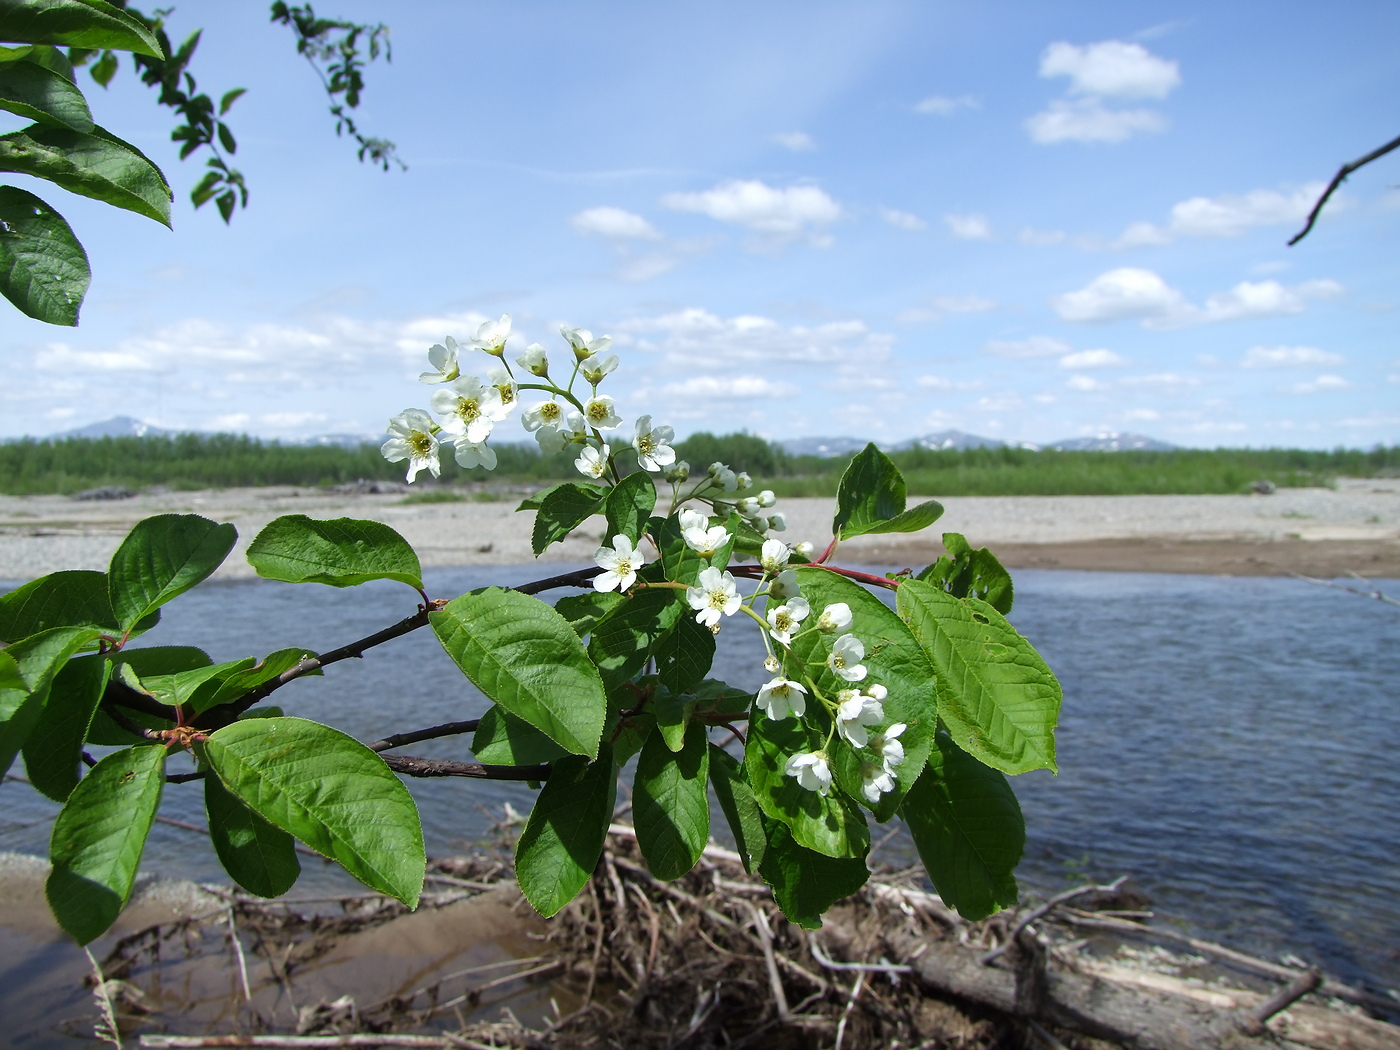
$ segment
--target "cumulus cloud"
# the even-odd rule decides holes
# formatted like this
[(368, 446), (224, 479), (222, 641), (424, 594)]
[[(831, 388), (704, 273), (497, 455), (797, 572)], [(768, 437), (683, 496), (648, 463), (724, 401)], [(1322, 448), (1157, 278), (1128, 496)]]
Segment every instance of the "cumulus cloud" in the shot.
[(1328, 298), (1343, 292), (1335, 281), (1311, 281), (1288, 288), (1276, 281), (1240, 282), (1228, 291), (1210, 294), (1203, 307), (1194, 305), (1153, 271), (1125, 266), (1103, 273), (1083, 289), (1056, 297), (1052, 305), (1063, 320), (1082, 323), (1099, 323), (1137, 319), (1147, 328), (1169, 329), (1257, 317), (1278, 316), (1303, 312), (1308, 298)]
[(1068, 369), (1094, 369), (1120, 366), (1127, 363), (1125, 359), (1116, 353), (1108, 349), (1089, 349), (1064, 355), (1059, 361), (1060, 367)]
[(1352, 384), (1342, 377), (1332, 374), (1324, 374), (1311, 381), (1297, 383), (1287, 388), (1288, 392), (1303, 395), (1338, 391), (1350, 388)]
[(965, 95), (954, 97), (936, 95), (925, 98), (915, 105), (914, 109), (916, 113), (928, 115), (951, 116), (963, 109), (980, 109), (980, 102), (973, 96)]
[(1083, 375), (1075, 375), (1068, 380), (1066, 385), (1069, 389), (1081, 392), (1093, 392), (1104, 388), (1105, 384), (1091, 377)]
[(675, 210), (703, 214), (718, 221), (743, 227), (772, 240), (784, 241), (805, 238), (817, 245), (830, 244), (830, 239), (824, 230), (843, 216), (840, 205), (817, 186), (809, 185), (780, 188), (770, 186), (758, 180), (731, 180), (706, 191), (669, 193), (661, 199), (664, 205)]
[(601, 206), (582, 211), (572, 217), (570, 223), (577, 232), (589, 235), (596, 235), (615, 240), (660, 240), (661, 234), (651, 223), (641, 216), (617, 207)]
[(1289, 193), (1264, 189), (1253, 190), (1244, 194), (1213, 197), (1198, 196), (1178, 203), (1172, 207), (1167, 223), (1161, 226), (1148, 222), (1136, 222), (1127, 227), (1116, 244), (1119, 248), (1167, 244), (1180, 237), (1226, 238), (1239, 236), (1258, 226), (1297, 225), (1303, 221), (1323, 189), (1323, 183), (1310, 183)]
[(1023, 359), (1045, 357), (1062, 357), (1071, 353), (1073, 349), (1068, 343), (1046, 336), (1033, 336), (1027, 339), (1016, 341), (990, 340), (984, 344), (982, 351), (993, 356), (1017, 359)]
[(944, 220), (953, 236), (960, 239), (973, 240), (992, 240), (992, 230), (989, 223), (985, 217), (979, 214), (963, 214), (952, 213), (944, 215)]
[(1057, 230), (1038, 230), (1031, 227), (1025, 227), (1018, 233), (1018, 240), (1022, 243), (1034, 246), (1048, 246), (1064, 242), (1067, 238), (1067, 234), (1063, 231)]
[(1055, 144), (1063, 142), (1098, 143), (1115, 143), (1124, 141), (1137, 134), (1154, 133), (1165, 130), (1167, 122), (1159, 112), (1146, 109), (1111, 109), (1095, 98), (1079, 100), (1053, 100), (1046, 110), (1027, 119), (1026, 127), (1033, 141), (1039, 144)]
[(925, 230), (928, 224), (920, 217), (911, 213), (885, 207), (881, 207), (879, 211), (882, 219), (888, 224), (897, 228), (915, 232)]
[(775, 382), (761, 376), (749, 374), (733, 376), (694, 376), (678, 382), (667, 384), (663, 389), (666, 394), (676, 398), (712, 400), (720, 399), (787, 398), (796, 396), (799, 391), (795, 384)]
[(1252, 369), (1313, 367), (1344, 364), (1345, 360), (1343, 356), (1337, 353), (1306, 346), (1256, 346), (1247, 350), (1241, 362), (1243, 367)]
[(1040, 75), (1046, 78), (1065, 76), (1070, 78), (1070, 92), (1075, 94), (1125, 98), (1164, 98), (1180, 84), (1181, 80), (1177, 63), (1154, 55), (1139, 44), (1115, 40), (1108, 40), (1079, 47), (1064, 41), (1052, 43), (1041, 56)]
[(702, 308), (689, 308), (662, 315), (629, 319), (612, 328), (616, 345), (658, 354), (666, 365), (682, 368), (688, 373), (730, 370), (735, 364), (750, 368), (788, 364), (839, 364), (853, 359), (874, 366), (887, 360), (894, 337), (873, 332), (862, 321), (836, 321), (814, 326), (786, 326), (771, 318), (749, 314), (724, 318)]
[(771, 137), (772, 141), (793, 152), (801, 152), (814, 150), (817, 146), (814, 140), (807, 132), (797, 131), (775, 133)]

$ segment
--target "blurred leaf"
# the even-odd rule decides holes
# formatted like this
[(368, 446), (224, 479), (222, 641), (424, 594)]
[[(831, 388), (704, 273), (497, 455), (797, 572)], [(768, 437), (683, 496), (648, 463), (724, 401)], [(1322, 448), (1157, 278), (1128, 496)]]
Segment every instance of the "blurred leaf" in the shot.
[(233, 104), (246, 92), (246, 88), (235, 88), (225, 93), (221, 98), (218, 111), (220, 116), (226, 114)]
[(91, 68), (90, 73), (94, 81), (105, 88), (109, 85), (119, 68), (119, 61), (114, 50), (104, 50), (100, 58)]

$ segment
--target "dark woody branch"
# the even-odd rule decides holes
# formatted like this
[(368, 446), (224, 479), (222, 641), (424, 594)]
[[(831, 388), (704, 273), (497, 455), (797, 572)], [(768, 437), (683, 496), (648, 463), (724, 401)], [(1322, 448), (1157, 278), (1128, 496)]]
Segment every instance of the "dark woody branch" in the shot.
[(1287, 242), (1289, 246), (1293, 246), (1306, 236), (1313, 227), (1327, 201), (1345, 179), (1352, 173), (1361, 167), (1400, 147), (1400, 138), (1397, 138), (1360, 158), (1341, 167), (1321, 195), (1308, 216), (1304, 228)]

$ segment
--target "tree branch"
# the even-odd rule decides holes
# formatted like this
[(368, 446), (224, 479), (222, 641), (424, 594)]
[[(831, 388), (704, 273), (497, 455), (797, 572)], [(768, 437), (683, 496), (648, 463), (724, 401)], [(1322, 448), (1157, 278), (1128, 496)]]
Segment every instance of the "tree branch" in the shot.
[(480, 719), (471, 719), (463, 721), (448, 723), (419, 730), (392, 735), (366, 745), (372, 751), (381, 752), (424, 740), (475, 732), (479, 724)]
[(392, 755), (382, 755), (383, 760), (395, 772), (406, 776), (430, 778), (435, 777), (462, 777), (493, 780), (528, 781), (544, 781), (550, 779), (551, 765), (513, 766), (486, 765), (445, 760), (426, 759), (412, 756)]
[(1342, 182), (1352, 173), (1361, 167), (1400, 147), (1400, 138), (1397, 138), (1368, 154), (1341, 167), (1333, 178), (1312, 209), (1302, 230), (1287, 242), (1288, 246), (1293, 246), (1310, 232), (1318, 218), (1323, 207)]

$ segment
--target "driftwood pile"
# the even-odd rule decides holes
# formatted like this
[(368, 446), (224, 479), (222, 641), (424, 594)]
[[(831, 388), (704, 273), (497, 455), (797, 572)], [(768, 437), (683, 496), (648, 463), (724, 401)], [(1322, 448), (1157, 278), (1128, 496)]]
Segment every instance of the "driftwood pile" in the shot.
[[(269, 1018), (245, 1007), (219, 1035), (161, 1035), (159, 1017), (134, 1018), (141, 1047), (316, 1047), (391, 1046), (487, 1048), (686, 1048), (1012, 1048), (1187, 1050), (1248, 1047), (1400, 1050), (1400, 1029), (1378, 1018), (1400, 1018), (1400, 1002), (1328, 980), (1315, 970), (1282, 966), (1142, 924), (1144, 900), (1117, 884), (1074, 890), (1036, 907), (967, 924), (920, 886), (921, 870), (881, 873), (857, 896), (832, 908), (821, 931), (805, 931), (784, 920), (760, 881), (745, 874), (735, 853), (711, 846), (692, 873), (671, 884), (651, 878), (628, 828), (615, 824), (597, 874), (577, 900), (550, 923), (533, 956), (442, 976), (411, 993), (363, 1003), (340, 999), (300, 1006), (296, 1030), (276, 1035)], [(346, 935), (404, 914), (396, 903), (375, 897), (344, 898), (338, 915), (302, 915), (295, 909), (230, 896), (224, 938), (236, 955), (248, 1004), (259, 986), (294, 994), (299, 970)], [(426, 906), (442, 906), (471, 893), (507, 893), (512, 874), (501, 861), (456, 857), (435, 864)], [(167, 924), (119, 941), (101, 966), (117, 1010), (141, 959), (193, 932)], [(553, 1010), (531, 1027), (493, 998), (534, 982)]]

